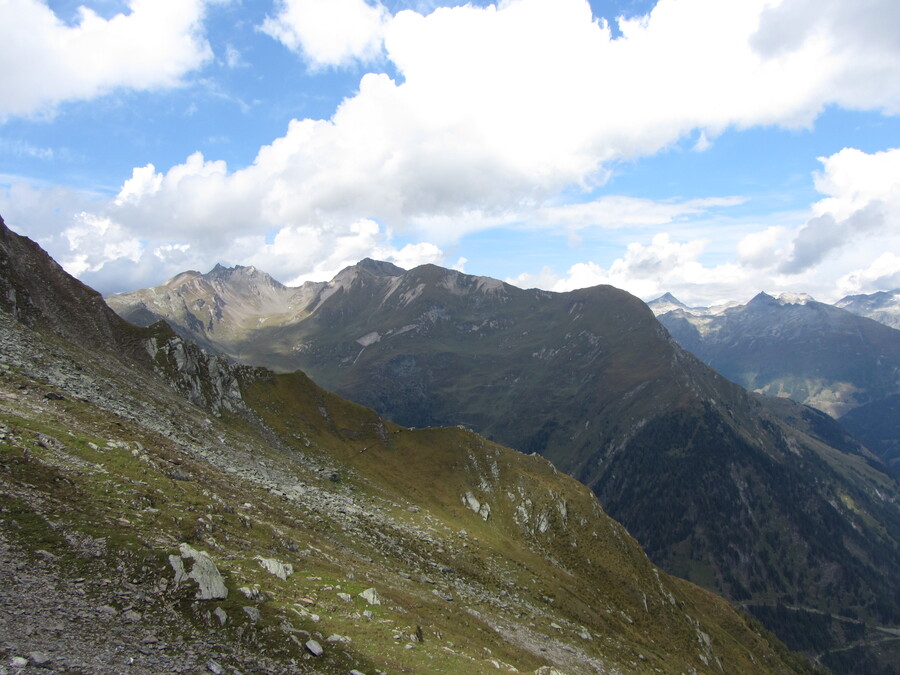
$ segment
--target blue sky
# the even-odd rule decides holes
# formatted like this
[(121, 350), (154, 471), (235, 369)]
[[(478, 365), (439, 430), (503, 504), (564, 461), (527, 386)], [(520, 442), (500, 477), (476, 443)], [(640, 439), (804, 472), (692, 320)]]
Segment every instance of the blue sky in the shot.
[(156, 285), (185, 269), (209, 270), (217, 263), (255, 265), (288, 284), (325, 279), (367, 255), (409, 267), (428, 262), (555, 291), (608, 282), (649, 300), (668, 290), (692, 305), (748, 298), (761, 290), (807, 292), (822, 300), (900, 286), (900, 34), (900, 8), (894, 0), (668, 0), (652, 1), (514, 0), (469, 3), (404, 0), (3, 0), (0, 11), (0, 213), (11, 228), (38, 241), (69, 271), (104, 293)]

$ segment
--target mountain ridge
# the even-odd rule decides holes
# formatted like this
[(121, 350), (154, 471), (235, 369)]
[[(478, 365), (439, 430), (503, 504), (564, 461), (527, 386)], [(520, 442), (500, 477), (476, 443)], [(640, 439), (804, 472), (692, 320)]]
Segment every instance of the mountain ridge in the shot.
[(836, 306), (856, 314), (878, 321), (894, 328), (900, 329), (900, 289), (895, 289), (888, 291), (880, 291), (870, 294), (862, 294), (846, 296), (835, 303)]
[[(66, 329), (35, 311), (26, 324), (3, 304), (0, 322), (0, 573), (12, 565), (6, 551), (20, 552), (18, 620), (8, 620), (3, 651), (14, 662), (88, 672), (156, 672), (264, 669), (274, 673), (344, 673), (354, 670), (462, 673), (508, 671), (585, 673), (612, 670), (659, 672), (712, 669), (805, 672), (805, 666), (719, 598), (656, 570), (623, 528), (606, 516), (591, 493), (538, 457), (526, 457), (458, 428), (411, 430), (388, 423), (367, 410), (320, 389), (300, 373), (280, 375), (212, 357), (159, 324), (141, 330), (112, 317), (110, 329), (136, 335), (150, 362), (137, 362), (111, 342), (100, 346), (70, 337)], [(0, 221), (0, 280), (16, 291), (17, 307), (53, 307), (57, 285), (42, 283), (50, 259), (34, 247), (26, 257), (8, 255), (12, 235)], [(93, 315), (90, 303), (69, 311)], [(25, 268), (34, 283), (19, 285)], [(42, 592), (54, 588), (55, 604)], [(13, 618), (3, 603), (0, 616)]]
[(677, 309), (658, 312), (658, 318), (680, 344), (727, 377), (753, 391), (792, 398), (839, 417), (854, 408), (900, 391), (900, 332), (873, 320), (815, 300), (804, 294), (787, 294), (777, 298), (760, 292), (745, 304), (714, 312)]
[[(319, 383), (408, 427), (461, 424), (524, 452), (539, 452), (587, 485), (642, 544), (657, 564), (758, 610), (775, 601), (812, 608), (811, 614), (839, 606), (894, 622), (899, 598), (887, 569), (896, 564), (899, 527), (896, 482), (874, 456), (827, 418), (790, 402), (755, 397), (706, 368), (698, 359), (678, 346), (644, 303), (621, 290), (602, 286), (563, 294), (520, 289), (496, 280), (486, 280), (431, 265), (385, 279), (348, 267), (293, 320), (254, 329), (223, 348), (232, 355), (284, 371), (302, 368)], [(845, 540), (867, 553), (845, 555)], [(867, 580), (854, 590), (851, 578)]]

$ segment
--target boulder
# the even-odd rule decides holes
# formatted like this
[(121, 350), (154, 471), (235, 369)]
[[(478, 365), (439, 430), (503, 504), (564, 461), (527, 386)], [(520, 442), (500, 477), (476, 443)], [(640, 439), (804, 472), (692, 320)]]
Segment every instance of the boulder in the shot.
[(370, 605), (380, 605), (381, 603), (380, 596), (375, 588), (369, 588), (359, 594), (359, 596), (363, 599)]
[(285, 581), (289, 576), (293, 574), (293, 566), (289, 563), (284, 563), (272, 558), (265, 558), (258, 556), (255, 559), (265, 570)]
[[(180, 556), (170, 555), (169, 560), (175, 574), (176, 586), (190, 578), (198, 584), (198, 590), (195, 598), (202, 600), (223, 599), (227, 598), (228, 590), (221, 575), (211, 557), (205, 552), (196, 550), (186, 543), (182, 543), (179, 548)], [(183, 560), (194, 560), (190, 572), (186, 571)]]

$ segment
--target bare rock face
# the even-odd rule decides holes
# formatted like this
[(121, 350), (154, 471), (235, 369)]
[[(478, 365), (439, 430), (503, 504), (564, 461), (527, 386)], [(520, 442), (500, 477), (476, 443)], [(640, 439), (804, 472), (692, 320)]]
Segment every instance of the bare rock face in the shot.
[[(190, 579), (194, 580), (198, 586), (196, 597), (201, 600), (226, 599), (228, 594), (228, 590), (220, 573), (211, 557), (205, 552), (196, 550), (186, 543), (182, 543), (179, 548), (180, 556), (172, 555), (168, 558), (175, 573), (175, 583), (179, 584)], [(193, 560), (193, 564), (189, 572), (185, 568), (183, 560)]]
[(210, 409), (217, 415), (223, 412), (237, 413), (247, 410), (243, 402), (236, 374), (237, 368), (224, 357), (207, 353), (192, 343), (184, 341), (181, 337), (167, 336), (161, 339), (150, 337), (145, 344), (148, 354), (153, 358), (155, 370), (186, 398), (193, 403)]

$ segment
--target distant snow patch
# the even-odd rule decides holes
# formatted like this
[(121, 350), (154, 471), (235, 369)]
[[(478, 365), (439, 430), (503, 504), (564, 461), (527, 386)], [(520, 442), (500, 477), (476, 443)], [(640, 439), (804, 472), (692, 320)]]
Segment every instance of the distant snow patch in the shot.
[(777, 299), (780, 305), (806, 305), (807, 303), (815, 301), (813, 297), (804, 293), (800, 293), (784, 292), (779, 295)]

